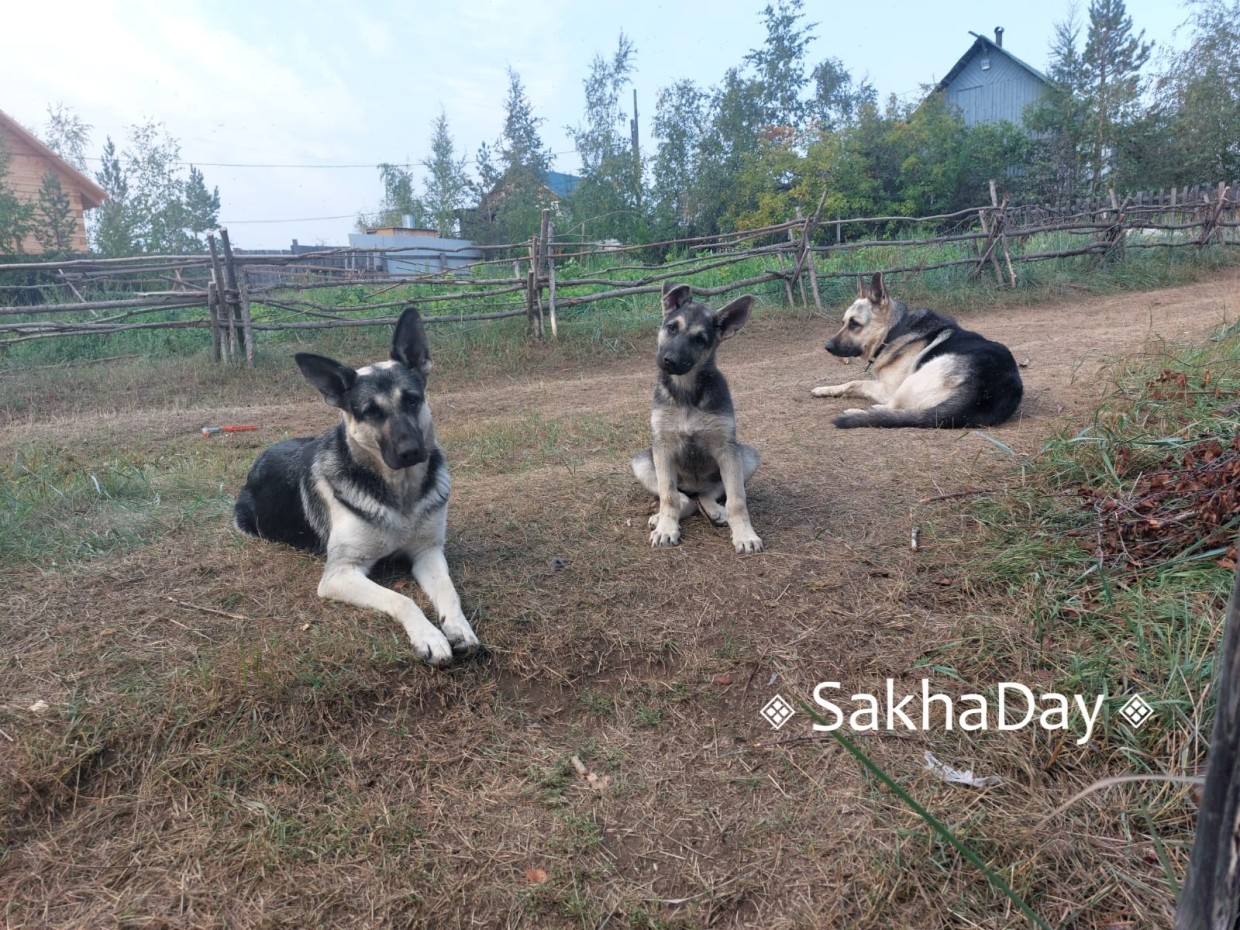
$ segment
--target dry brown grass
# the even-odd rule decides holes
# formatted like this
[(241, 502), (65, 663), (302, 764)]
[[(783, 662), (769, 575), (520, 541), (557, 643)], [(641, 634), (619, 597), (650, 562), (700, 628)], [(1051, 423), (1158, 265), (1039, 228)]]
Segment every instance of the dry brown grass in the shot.
[[(889, 677), (912, 686), (927, 666), (953, 664), (941, 687), (962, 693), (1006, 679), (1050, 684), (1023, 602), (973, 585), (963, 567), (976, 555), (976, 529), (956, 499), (921, 505), (921, 498), (1020, 480), (1007, 456), (979, 436), (950, 432), (833, 431), (827, 423), (842, 403), (810, 398), (808, 387), (847, 372), (817, 348), (827, 324), (760, 323), (722, 352), (746, 438), (764, 453), (749, 507), (769, 552), (740, 559), (723, 531), (691, 518), (679, 549), (650, 551), (644, 522), (651, 506), (629, 476), (626, 456), (645, 440), (650, 362), (623, 358), (568, 373), (554, 356), (518, 376), (482, 383), (462, 372), (436, 371), (431, 405), (456, 475), (448, 556), (465, 607), (488, 650), (478, 659), (438, 673), (415, 662), (395, 623), (314, 597), (320, 563), (298, 552), (239, 539), (227, 527), (227, 500), (258, 448), (285, 434), (320, 429), (331, 417), (305, 386), (286, 381), (250, 406), (110, 400), (102, 414), (61, 407), (8, 426), (0, 441), (5, 457), (73, 455), (62, 475), (120, 453), (155, 471), (174, 461), (204, 478), (200, 508), (96, 559), (11, 560), (0, 566), (4, 622), (0, 632), (0, 906), (6, 926), (239, 927), (912, 928), (1021, 927), (1021, 916), (834, 742), (815, 737), (802, 714), (775, 737), (756, 712), (774, 692), (805, 700), (818, 680), (873, 692)], [(1139, 927), (1167, 922), (1168, 891), (1140, 809), (1148, 810), (1177, 865), (1194, 819), (1180, 789), (1118, 790), (1062, 828), (1036, 829), (1061, 800), (1120, 763), (1103, 739), (1082, 748), (1023, 732), (858, 736), (865, 751), (981, 854), (1055, 927)], [(1240, 275), (1222, 282), (1161, 292), (1001, 311), (978, 324), (1029, 360), (1025, 417), (993, 433), (1019, 453), (1032, 452), (1064, 420), (1087, 417), (1102, 396), (1105, 359), (1138, 350), (1150, 336), (1204, 335), (1240, 297)], [(981, 792), (941, 784), (919, 768), (925, 748), (949, 763), (1003, 775), (1003, 786)], [(261, 433), (198, 439), (204, 422), (242, 418), (263, 424)], [(572, 757), (609, 782), (601, 793), (574, 771)], [(1063, 649), (1082, 633), (1065, 627), (1050, 634)], [(396, 568), (384, 580), (420, 597)], [(912, 525), (923, 527), (921, 551), (907, 546)]]

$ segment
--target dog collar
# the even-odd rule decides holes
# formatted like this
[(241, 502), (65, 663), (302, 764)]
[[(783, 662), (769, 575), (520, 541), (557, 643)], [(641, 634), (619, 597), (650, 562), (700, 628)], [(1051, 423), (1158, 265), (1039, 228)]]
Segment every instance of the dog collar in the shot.
[(888, 342), (884, 341), (872, 355), (868, 361), (863, 373), (867, 373), (870, 371), (879, 355), (888, 347)]

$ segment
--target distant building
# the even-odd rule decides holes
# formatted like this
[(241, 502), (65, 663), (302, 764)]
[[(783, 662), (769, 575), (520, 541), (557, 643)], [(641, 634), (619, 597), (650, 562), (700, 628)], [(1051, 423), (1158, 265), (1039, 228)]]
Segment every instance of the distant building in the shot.
[(975, 42), (935, 88), (943, 93), (947, 101), (959, 108), (967, 126), (1005, 121), (1021, 126), (1026, 107), (1040, 99), (1046, 92), (1049, 79), (1041, 72), (1019, 59), (1003, 48), (1003, 27), (996, 27), (993, 41), (973, 32)]
[(349, 242), (351, 248), (387, 250), (385, 254), (374, 254), (364, 257), (369, 260), (370, 270), (396, 275), (421, 275), (461, 270), (481, 259), (481, 253), (469, 240), (441, 238), (434, 229), (412, 227), (412, 217), (405, 217), (408, 226), (368, 229), (363, 233), (350, 233)]
[[(85, 225), (85, 211), (100, 206), (107, 198), (107, 193), (88, 177), (57, 155), (36, 137), (4, 112), (0, 110), (0, 146), (10, 157), (7, 175), (3, 179), (5, 186), (20, 200), (27, 203), (37, 202), (44, 177), (50, 173), (58, 177), (62, 190), (69, 196), (71, 216), (75, 223), (69, 251), (83, 253), (88, 250)], [(44, 250), (43, 244), (31, 234), (22, 242), (22, 252), (33, 255), (42, 254)]]
[(544, 189), (550, 193), (556, 201), (570, 198), (582, 181), (580, 177), (564, 173), (549, 170), (544, 172)]
[[(466, 235), (477, 234), (477, 229), (468, 228), (470, 223), (480, 224), (484, 227), (494, 221), (499, 207), (509, 192), (511, 185), (508, 178), (501, 178), (494, 188), (484, 196), (476, 209), (467, 212), (472, 215), (462, 217)], [(549, 170), (543, 170), (541, 180), (540, 190), (546, 200), (554, 209), (560, 201), (570, 199), (583, 180), (578, 176)]]

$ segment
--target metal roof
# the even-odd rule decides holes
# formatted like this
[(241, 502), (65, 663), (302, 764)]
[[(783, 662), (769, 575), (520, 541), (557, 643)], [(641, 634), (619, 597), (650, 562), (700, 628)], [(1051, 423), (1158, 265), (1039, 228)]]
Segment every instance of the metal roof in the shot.
[(564, 199), (570, 197), (582, 180), (580, 177), (556, 171), (547, 170), (544, 175), (544, 182), (547, 188), (560, 199)]
[(993, 54), (1001, 54), (1043, 83), (1049, 83), (1049, 78), (1041, 72), (1015, 56), (1001, 46), (986, 37), (970, 31), (969, 34), (975, 36), (975, 42), (941, 81), (937, 85), (937, 90), (943, 90), (961, 73), (975, 55), (983, 51)]

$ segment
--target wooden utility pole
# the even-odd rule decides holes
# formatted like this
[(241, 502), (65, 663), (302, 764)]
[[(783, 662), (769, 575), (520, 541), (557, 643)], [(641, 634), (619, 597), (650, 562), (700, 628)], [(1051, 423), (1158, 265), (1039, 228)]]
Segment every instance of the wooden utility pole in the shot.
[(637, 91), (634, 87), (633, 94), (633, 116), (630, 122), (633, 160), (634, 164), (634, 189), (636, 198), (637, 210), (641, 211), (642, 193), (642, 172), (639, 139)]

